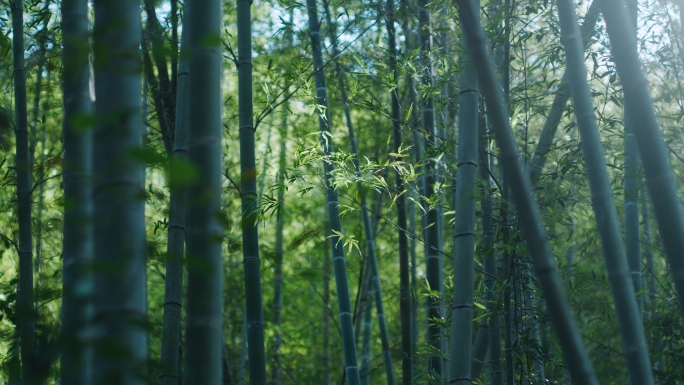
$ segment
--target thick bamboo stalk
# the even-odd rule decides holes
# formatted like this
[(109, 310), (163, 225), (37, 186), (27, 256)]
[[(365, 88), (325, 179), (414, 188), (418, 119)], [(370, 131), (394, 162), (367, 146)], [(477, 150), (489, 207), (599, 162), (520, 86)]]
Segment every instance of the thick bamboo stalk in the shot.
[(248, 353), (248, 361), (250, 384), (255, 385), (265, 385), (267, 381), (265, 358), (264, 335), (264, 326), (261, 285), (258, 229), (256, 225), (258, 217), (255, 148), (255, 129), (253, 119), (252, 41), (251, 0), (239, 0), (237, 4), (238, 56), (239, 110), (240, 158), (241, 174), (242, 228), (243, 252), (243, 261), (247, 325)]
[[(221, 207), (221, 152), (222, 124), (221, 113), (222, 101), (220, 84), (222, 69), (220, 48), (221, 18), (221, 2), (217, 0), (188, 2), (187, 39), (189, 51), (188, 62), (188, 95), (187, 118), (189, 123), (187, 135), (188, 159), (198, 174), (188, 185), (187, 196), (186, 236), (187, 300), (186, 307), (184, 365), (184, 384), (215, 385), (220, 383), (222, 375), (222, 328), (223, 282), (221, 239), (223, 230), (218, 220)], [(243, 249), (248, 249), (249, 245), (245, 244)], [(263, 385), (253, 379), (253, 383)]]
[[(183, 279), (183, 259), (185, 244), (186, 230), (187, 184), (178, 185), (175, 181), (170, 191), (169, 215), (165, 288), (161, 354), (161, 370), (159, 375), (160, 385), (176, 385), (181, 375), (179, 364), (179, 356), (181, 333), (181, 322)], [(173, 155), (170, 173), (172, 182), (176, 179), (175, 175), (179, 172), (177, 163), (187, 161), (187, 150), (186, 146), (188, 126), (188, 111), (189, 95), (188, 90), (189, 74), (188, 57), (185, 53), (188, 49), (189, 28), (187, 23), (190, 19), (188, 6), (184, 5), (184, 32), (182, 36), (181, 50), (184, 54), (181, 58), (179, 65), (176, 95), (176, 101), (175, 128)]]
[(484, 35), (479, 20), (479, 9), (469, 0), (456, 0), (459, 9), (460, 19), (466, 31), (466, 47), (469, 51), (478, 74), (488, 110), (492, 121), (503, 167), (510, 184), (522, 228), (526, 235), (535, 270), (546, 301), (550, 316), (553, 323), (574, 381), (579, 384), (597, 384), (596, 378), (565, 298), (554, 260), (528, 178), (524, 173), (519, 161), (517, 146), (510, 125), (501, 87), (493, 68), (493, 64), (485, 43)]
[(92, 258), (92, 211), (90, 178), (92, 154), (92, 130), (88, 127), (81, 127), (76, 120), (80, 116), (92, 113), (92, 104), (89, 93), (88, 26), (88, 11), (87, 0), (62, 0), (61, 10), (63, 42), (62, 55), (63, 66), (62, 81), (64, 103), (63, 134), (64, 159), (63, 164), (64, 208), (63, 246), (62, 250), (63, 262), (62, 277), (63, 289), (61, 313), (61, 339), (62, 343), (60, 381), (61, 385), (88, 385), (87, 372), (88, 360), (84, 340), (79, 338), (89, 322), (89, 310), (92, 305), (88, 299), (92, 294), (92, 277), (85, 267)]
[(557, 0), (557, 5), (568, 65), (569, 81), (575, 112), (580, 133), (583, 153), (585, 159), (592, 197), (592, 201), (602, 245), (605, 262), (608, 272), (627, 362), (630, 381), (632, 385), (644, 385), (653, 384), (653, 376), (642, 324), (629, 267), (623, 247), (621, 236), (601, 139), (594, 112), (584, 61), (584, 51), (572, 0)]
[(18, 203), (17, 213), (19, 225), (19, 272), (18, 295), (18, 312), (20, 320), (22, 380), (30, 384), (32, 372), (32, 362), (35, 358), (35, 313), (33, 295), (33, 249), (31, 199), (31, 177), (27, 107), (26, 84), (26, 78), (24, 62), (23, 0), (12, 0), (13, 60), (15, 122), (16, 150), (15, 158), (16, 176), (16, 188)]
[[(475, 215), (475, 197), (477, 193), (476, 181), (479, 162), (478, 151), (478, 129), (480, 118), (480, 101), (479, 84), (473, 64), (468, 53), (464, 51), (459, 58), (461, 65), (460, 79), (458, 148), (454, 150), (458, 153), (458, 163), (454, 201), (456, 215), (453, 233), (454, 241), (454, 269), (453, 300), (451, 310), (451, 337), (450, 384), (470, 384), (472, 380), (471, 364), (472, 358), (472, 336), (474, 285)], [(465, 43), (467, 31), (462, 26), (461, 35), (462, 43)], [(479, 7), (478, 0), (473, 6)]]
[[(359, 385), (360, 381), (353, 325), (352, 314), (343, 244), (340, 240), (340, 235), (342, 230), (339, 212), (339, 201), (337, 192), (329, 179), (335, 167), (325, 158), (323, 164), (327, 206), (330, 229), (330, 242), (332, 250), (332, 258), (337, 291), (339, 313), (346, 379), (349, 385)], [(307, 0), (309, 28), (312, 41), (314, 76), (316, 90), (317, 104), (322, 106), (326, 109), (319, 114), (319, 125), (321, 133), (321, 144), (324, 156), (328, 157), (334, 152), (330, 126), (330, 116), (328, 108), (328, 98), (326, 81), (321, 49), (321, 35), (319, 26), (317, 6), (315, 0)]]
[(623, 89), (626, 105), (635, 107), (625, 110), (635, 129), (634, 132), (655, 214), (681, 305), (680, 309), (684, 309), (684, 218), (668, 155), (668, 151), (658, 124), (649, 91), (647, 82), (641, 69), (637, 49), (637, 43), (623, 1), (619, 0), (602, 0), (602, 9), (611, 43), (612, 52)]
[[(95, 270), (94, 325), (100, 332), (95, 343), (92, 383), (143, 384), (145, 380), (139, 375), (147, 356), (147, 331), (141, 326), (146, 320), (146, 251), (143, 191), (143, 165), (129, 154), (141, 147), (141, 131), (140, 36), (139, 2), (134, 0), (100, 0), (94, 2), (95, 19), (93, 37), (96, 102), (94, 111), (99, 120), (94, 132), (93, 155), (93, 224), (95, 265), (103, 267)], [(113, 357), (110, 350), (114, 347), (124, 353)]]

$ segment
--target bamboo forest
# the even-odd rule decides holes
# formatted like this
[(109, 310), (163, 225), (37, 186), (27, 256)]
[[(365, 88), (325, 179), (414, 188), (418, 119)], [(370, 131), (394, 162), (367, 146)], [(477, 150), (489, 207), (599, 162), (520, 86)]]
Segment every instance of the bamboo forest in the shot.
[(626, 385), (684, 385), (684, 0), (0, 0), (0, 385)]

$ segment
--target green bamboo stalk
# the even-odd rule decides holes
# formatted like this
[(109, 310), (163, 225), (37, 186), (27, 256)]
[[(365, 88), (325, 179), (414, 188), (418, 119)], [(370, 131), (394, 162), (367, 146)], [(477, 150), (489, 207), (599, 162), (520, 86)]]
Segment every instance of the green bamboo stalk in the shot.
[(330, 355), (329, 351), (330, 343), (330, 319), (329, 310), (330, 288), (330, 264), (328, 252), (329, 249), (326, 246), (325, 250), (326, 250), (323, 263), (323, 313), (322, 332), (323, 336), (322, 349), (323, 373), (324, 372), (323, 385), (331, 385), (330, 374)]
[[(405, 187), (401, 174), (397, 168), (395, 177), (396, 189), (400, 195), (396, 198), (398, 235), (399, 246), (400, 296), (401, 340), (402, 364), (402, 385), (411, 385), (413, 377), (413, 350), (411, 316), (412, 304), (410, 282), (410, 271), (408, 238), (404, 232), (407, 228), (406, 197), (404, 193)], [(394, 79), (399, 79), (400, 74), (397, 67), (397, 49), (396, 40), (394, 0), (387, 0), (386, 9), (386, 19), (389, 43), (389, 67)], [(391, 111), (393, 131), (393, 148), (395, 153), (399, 153), (402, 145), (402, 137), (400, 115), (400, 104), (398, 90), (394, 88), (391, 92)]]
[[(352, 314), (343, 244), (340, 240), (340, 235), (342, 230), (339, 212), (339, 205), (338, 194), (330, 180), (334, 167), (330, 162), (324, 159), (323, 163), (324, 169), (324, 176), (330, 233), (329, 237), (331, 245), (333, 265), (337, 290), (338, 306), (346, 376), (347, 384), (352, 385), (360, 385), (360, 380), (355, 343)], [(323, 149), (323, 154), (326, 158), (334, 152), (330, 127), (330, 114), (328, 108), (328, 98), (326, 81), (321, 49), (321, 35), (319, 25), (317, 8), (315, 0), (307, 0), (309, 28), (312, 41), (314, 76), (316, 90), (317, 104), (324, 107), (325, 111), (319, 113), (319, 125), (321, 133), (321, 145)]]
[[(630, 383), (644, 385), (653, 384), (653, 376), (642, 324), (629, 267), (624, 251), (614, 202), (601, 139), (594, 112), (584, 61), (584, 51), (572, 0), (557, 0), (558, 11), (567, 59), (570, 86), (583, 150), (592, 197), (592, 202), (602, 243), (604, 258), (610, 279), (614, 302), (623, 342), (628, 368)], [(638, 230), (638, 211), (637, 213), (637, 232)]]
[(172, 83), (169, 77), (165, 52), (168, 50), (164, 46), (163, 37), (164, 31), (157, 17), (153, 0), (144, 0), (144, 7), (147, 18), (147, 38), (151, 42), (152, 56), (157, 72), (156, 79), (157, 87), (153, 90), (157, 95), (159, 102), (156, 106), (164, 147), (170, 156), (174, 151), (174, 130), (176, 118), (176, 102), (173, 98), (176, 90), (172, 88)]
[(644, 248), (644, 255), (648, 272), (649, 279), (648, 280), (648, 302), (649, 312), (652, 312), (655, 308), (657, 289), (655, 275), (656, 274), (653, 253), (651, 248), (652, 241), (650, 217), (650, 213), (647, 198), (644, 193), (646, 188), (642, 185), (641, 204), (641, 215), (643, 222), (643, 232), (644, 242), (647, 247)]
[(243, 261), (247, 325), (248, 359), (250, 385), (263, 385), (267, 384), (266, 363), (264, 341), (264, 326), (261, 285), (258, 229), (256, 225), (258, 218), (258, 196), (256, 188), (255, 129), (253, 118), (252, 61), (251, 0), (238, 0), (237, 5), (238, 55), (239, 111), (242, 218)]
[[(478, 127), (480, 114), (479, 109), (480, 96), (478, 80), (468, 52), (462, 52), (459, 59), (461, 67), (459, 104), (458, 163), (454, 201), (456, 215), (453, 233), (454, 241), (454, 267), (453, 300), (451, 310), (451, 337), (450, 384), (470, 384), (472, 380), (471, 366), (472, 362), (472, 333), (474, 286), (475, 214), (475, 198), (477, 191), (476, 181), (479, 161), (478, 156)], [(463, 44), (466, 39), (464, 35), (468, 33), (462, 26), (461, 39)], [(474, 6), (480, 7), (478, 0)]]
[(283, 260), (284, 256), (283, 243), (284, 215), (285, 181), (285, 177), (287, 158), (286, 150), (288, 125), (287, 117), (288, 115), (287, 108), (283, 111), (280, 129), (280, 143), (277, 181), (278, 191), (278, 199), (279, 205), (276, 222), (275, 256), (274, 289), (274, 329), (275, 327), (273, 350), (273, 363), (271, 381), (272, 385), (280, 385), (280, 350), (282, 343), (282, 322), (283, 288)]
[(469, 51), (480, 80), (481, 87), (492, 122), (500, 152), (500, 160), (509, 181), (520, 219), (521, 226), (526, 235), (535, 270), (547, 303), (547, 307), (573, 378), (577, 384), (598, 384), (584, 346), (580, 338), (578, 330), (570, 314), (569, 307), (565, 298), (555, 263), (539, 213), (529, 181), (520, 164), (516, 143), (510, 125), (501, 87), (493, 68), (492, 60), (485, 45), (485, 39), (479, 20), (479, 8), (469, 0), (456, 0), (459, 9), (460, 19), (466, 29), (466, 46)]
[(33, 296), (33, 261), (31, 197), (31, 177), (27, 107), (26, 84), (26, 77), (24, 63), (24, 37), (23, 14), (23, 0), (12, 0), (13, 58), (16, 152), (15, 162), (16, 172), (16, 189), (18, 202), (17, 211), (19, 230), (19, 273), (18, 296), (18, 310), (20, 321), (22, 380), (30, 385), (33, 373), (32, 362), (35, 358), (35, 312)]
[[(440, 238), (439, 219), (439, 213), (436, 207), (428, 210), (425, 216), (425, 240), (428, 245), (425, 249), (426, 269), (426, 278), (430, 289), (443, 293), (444, 289), (443, 284), (442, 261), (439, 245)], [(428, 300), (428, 308), (427, 315), (428, 321), (427, 342), (433, 347), (432, 352), (427, 355), (428, 364), (427, 370), (430, 375), (443, 376), (441, 355), (435, 352), (441, 352), (443, 347), (442, 340), (443, 331), (441, 327), (433, 324), (430, 320), (434, 318), (440, 319), (444, 316), (442, 300), (431, 296)], [(420, 28), (420, 52), (423, 69), (421, 80), (423, 87), (431, 87), (433, 83), (433, 66), (429, 56), (432, 46), (431, 26), (427, 0), (420, 0), (418, 4), (418, 12)], [(421, 107), (422, 117), (422, 128), (426, 135), (425, 140), (425, 148), (436, 145), (435, 132), (435, 120), (434, 101), (431, 96), (425, 96)], [(430, 160), (426, 169), (422, 194), (427, 198), (431, 198), (435, 193), (434, 187), (437, 176), (437, 165), (434, 160)]]
[[(361, 368), (360, 373), (361, 385), (369, 385), (370, 383), (371, 344), (372, 322), (372, 306), (368, 305), (362, 312), (363, 317), (362, 328), (362, 333)], [(373, 281), (369, 280), (370, 282), (367, 288), (368, 292), (367, 296), (372, 303), (374, 295), (373, 290)]]
[[(369, 277), (372, 281), (372, 285), (376, 307), (376, 315), (378, 318), (378, 323), (383, 351), (383, 358), (385, 366), (387, 383), (391, 385), (395, 384), (395, 379), (389, 341), (390, 339), (385, 316), (383, 298), (377, 262), (375, 243), (375, 236), (369, 213), (365, 191), (365, 188), (360, 181), (358, 187), (360, 199), (361, 211), (365, 237), (367, 246), (367, 256), (369, 272)], [(353, 161), (357, 173), (360, 169), (359, 154), (357, 142), (347, 96), (344, 78), (344, 73), (339, 61), (336, 61), (336, 71), (342, 100), (344, 107), (346, 121), (349, 133), (352, 150)], [(337, 44), (337, 36), (334, 25), (332, 24), (328, 5), (326, 1), (324, 9), (325, 13), (326, 21), (330, 28), (330, 33), (334, 57), (339, 57), (339, 50)]]
[[(641, 251), (639, 213), (639, 185), (638, 180), (639, 174), (637, 146), (634, 135), (634, 126), (629, 115), (625, 113), (624, 120), (624, 130), (625, 134), (624, 141), (625, 156), (624, 171), (624, 211), (625, 243), (628, 262), (632, 277), (635, 293), (641, 292), (642, 284), (642, 272)], [(636, 38), (638, 8), (637, 1), (633, 0), (626, 0), (633, 32)], [(636, 298), (639, 312), (641, 316), (642, 304), (642, 297), (640, 294)], [(625, 111), (635, 108), (628, 103), (632, 102), (625, 100)]]
[[(93, 173), (94, 263), (99, 267), (95, 270), (94, 325), (100, 332), (95, 343), (92, 383), (144, 384), (140, 371), (144, 370), (147, 351), (146, 330), (141, 326), (146, 320), (146, 255), (144, 211), (144, 200), (140, 198), (143, 189), (142, 180), (144, 166), (129, 154), (141, 147), (141, 133), (140, 100), (141, 90), (139, 2), (134, 0), (99, 0), (94, 2), (95, 20), (93, 34), (93, 42), (96, 100), (94, 109), (99, 121), (94, 130), (93, 159)], [(112, 346), (122, 353), (114, 357), (111, 353)]]
[[(188, 60), (188, 91), (187, 120), (189, 124), (187, 140), (188, 160), (196, 168), (197, 176), (188, 184), (187, 197), (186, 234), (187, 300), (185, 329), (184, 374), (186, 384), (215, 385), (221, 381), (222, 369), (221, 357), (223, 329), (222, 325), (223, 283), (222, 257), (221, 248), (222, 228), (218, 221), (221, 205), (221, 154), (222, 122), (221, 115), (222, 101), (220, 84), (222, 65), (220, 46), (221, 22), (221, 2), (217, 0), (188, 2), (187, 22), (189, 55)], [(258, 377), (253, 377), (253, 383), (263, 385), (254, 380)], [(244, 248), (248, 249), (249, 245), (245, 243)]]
[(484, 260), (485, 274), (484, 281), (488, 294), (487, 309), (490, 314), (489, 321), (489, 359), (487, 363), (491, 371), (491, 385), (503, 385), (503, 379), (502, 346), (499, 309), (497, 309), (498, 293), (496, 286), (497, 272), (497, 254), (493, 246), (496, 234), (494, 203), (491, 190), (494, 183), (489, 174), (493, 168), (490, 161), (489, 136), (486, 123), (481, 125), (478, 147), (480, 160), (479, 176), (483, 183), (481, 187), (481, 202), (482, 244), (485, 255)]
[(668, 157), (668, 151), (659, 128), (645, 77), (641, 69), (637, 49), (637, 43), (622, 0), (602, 0), (602, 10), (605, 20), (617, 69), (623, 88), (625, 103), (635, 108), (626, 110), (635, 129), (635, 136), (644, 169), (645, 176), (665, 250), (670, 266), (682, 309), (684, 309), (684, 259), (681, 255), (684, 251), (684, 216), (682, 210)]
[(78, 117), (91, 113), (92, 105), (89, 94), (88, 25), (88, 11), (87, 0), (63, 0), (61, 7), (61, 28), (63, 37), (62, 60), (63, 64), (62, 79), (64, 105), (63, 128), (63, 141), (64, 157), (63, 166), (64, 206), (63, 246), (62, 250), (63, 262), (62, 278), (63, 290), (61, 313), (61, 337), (62, 343), (60, 381), (62, 385), (87, 385), (87, 358), (85, 341), (79, 337), (89, 322), (90, 297), (92, 293), (92, 279), (86, 267), (92, 258), (92, 249), (93, 245), (91, 221), (92, 208), (90, 183), (92, 134), (90, 127), (83, 127), (77, 123)]
[(471, 371), (472, 380), (479, 379), (485, 366), (487, 354), (489, 350), (489, 325), (487, 321), (487, 317), (483, 317), (480, 321), (477, 334), (476, 334), (472, 349)]
[[(418, 298), (417, 294), (419, 286), (417, 283), (417, 243), (415, 238), (412, 236), (409, 248), (411, 267), (410, 273), (411, 307), (410, 321), (411, 333), (410, 340), (413, 351), (415, 351), (418, 340), (418, 326), (417, 322), (418, 302)], [(418, 138), (417, 130), (413, 129), (417, 126), (417, 95), (414, 83), (414, 78), (410, 71), (406, 71), (406, 88), (408, 88), (409, 99), (411, 111), (409, 123), (412, 132), (413, 152), (414, 164), (420, 160), (420, 142)], [(402, 14), (402, 29), (404, 33), (405, 52), (412, 52), (413, 46), (412, 32), (408, 16), (409, 14), (409, 6), (407, 0), (400, 0)], [(414, 234), (416, 227), (416, 202), (412, 201), (409, 207), (410, 229)], [(417, 373), (419, 370), (418, 361), (412, 358), (412, 373)]]
[[(181, 333), (181, 322), (183, 279), (183, 259), (185, 243), (187, 185), (174, 183), (170, 191), (166, 271), (163, 324), (162, 328), (160, 385), (176, 385), (181, 375), (179, 364), (179, 356)], [(176, 175), (179, 171), (177, 166), (178, 162), (187, 162), (187, 150), (186, 145), (189, 122), (188, 113), (189, 95), (188, 91), (189, 73), (189, 64), (186, 52), (188, 48), (189, 28), (188, 23), (190, 19), (188, 6), (184, 4), (184, 32), (182, 36), (181, 49), (183, 53), (179, 65), (176, 95), (177, 99), (176, 104), (174, 145), (172, 163), (170, 170), (171, 180), (177, 180)]]
[[(506, 385), (514, 385), (514, 372), (512, 326), (511, 295), (511, 281), (512, 276), (511, 271), (512, 257), (508, 247), (504, 247), (502, 253), (502, 259), (503, 267), (501, 273), (501, 277), (506, 283), (503, 294), (504, 338), (504, 352), (505, 370), (504, 381)], [(511, 0), (504, 0), (504, 15), (505, 21), (504, 32), (503, 53), (501, 76), (501, 81), (503, 92), (503, 101), (507, 111), (509, 107), (510, 91), (510, 39), (513, 9), (512, 8)], [(510, 184), (505, 174), (503, 162), (499, 159), (498, 169), (502, 183), (500, 216), (501, 218), (501, 234), (504, 245), (508, 245), (511, 239), (510, 234), (509, 202), (510, 192)], [(510, 111), (508, 111), (508, 117), (510, 117)]]
[[(546, 156), (551, 150), (556, 132), (564, 113), (565, 107), (570, 97), (570, 92), (568, 82), (567, 68), (562, 78), (555, 96), (550, 110), (536, 146), (529, 167), (530, 178), (533, 182), (539, 179), (546, 160)], [(584, 46), (588, 47), (595, 33), (595, 27), (599, 17), (600, 11), (600, 1), (592, 1), (586, 15), (581, 29)]]

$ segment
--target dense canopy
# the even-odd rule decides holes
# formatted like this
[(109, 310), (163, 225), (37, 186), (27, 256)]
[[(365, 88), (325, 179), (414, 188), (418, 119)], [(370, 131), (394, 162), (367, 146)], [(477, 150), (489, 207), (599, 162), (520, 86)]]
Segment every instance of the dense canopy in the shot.
[(684, 384), (684, 135), (684, 3), (665, 0), (417, 0), (235, 0), (0, 0), (0, 159), (0, 258), (0, 384), (120, 385), (443, 384)]

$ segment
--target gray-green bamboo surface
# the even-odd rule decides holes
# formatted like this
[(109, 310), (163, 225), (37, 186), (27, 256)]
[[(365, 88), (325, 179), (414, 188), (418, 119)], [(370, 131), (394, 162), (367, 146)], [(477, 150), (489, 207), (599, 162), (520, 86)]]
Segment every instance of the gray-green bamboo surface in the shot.
[[(468, 53), (464, 50), (459, 57), (461, 67), (460, 78), (458, 148), (454, 150), (458, 155), (458, 163), (454, 201), (456, 216), (453, 232), (454, 252), (454, 260), (453, 297), (451, 309), (451, 339), (449, 384), (471, 384), (473, 379), (471, 370), (472, 352), (472, 329), (474, 305), (474, 297), (475, 217), (477, 189), (477, 175), (479, 162), (478, 151), (478, 132), (480, 117), (480, 99), (479, 84), (475, 69)], [(467, 32), (461, 24), (462, 45), (466, 40)], [(472, 5), (479, 8), (479, 0)]]
[[(181, 336), (181, 322), (183, 279), (183, 259), (185, 244), (187, 185), (175, 183), (171, 187), (170, 195), (165, 288), (164, 301), (164, 309), (161, 348), (161, 368), (159, 376), (160, 385), (173, 385), (177, 384), (181, 374), (179, 363), (179, 356)], [(189, 97), (188, 90), (189, 74), (188, 57), (185, 53), (188, 49), (189, 28), (184, 28), (184, 32), (181, 37), (181, 49), (184, 53), (181, 58), (177, 74), (176, 105), (175, 124), (172, 160), (170, 171), (170, 180), (178, 180), (175, 176), (178, 171), (178, 163), (187, 161), (187, 150), (186, 146), (188, 126), (188, 109)], [(184, 25), (187, 26), (190, 19), (187, 3), (184, 7)]]
[(597, 385), (597, 380), (568, 305), (546, 235), (530, 183), (520, 164), (517, 146), (510, 125), (507, 108), (504, 101), (500, 83), (494, 71), (493, 64), (485, 43), (484, 35), (479, 19), (479, 10), (470, 0), (456, 0), (459, 9), (460, 19), (467, 33), (466, 46), (470, 53), (481, 83), (481, 89), (486, 101), (487, 110), (492, 121), (506, 178), (510, 181), (511, 189), (522, 229), (525, 233), (537, 276), (545, 298), (550, 317), (554, 326), (574, 383)]
[[(641, 293), (642, 286), (642, 270), (639, 213), (639, 172), (637, 144), (634, 135), (634, 125), (629, 114), (624, 114), (624, 130), (625, 134), (624, 141), (624, 215), (625, 239), (627, 260), (630, 267), (635, 293)], [(632, 33), (636, 34), (638, 10), (636, 0), (626, 0), (630, 22), (633, 28)], [(637, 303), (640, 314), (642, 307), (642, 296), (637, 294)], [(636, 107), (630, 105), (631, 101), (625, 100), (624, 109), (629, 110)]]
[(31, 187), (31, 161), (29, 151), (29, 142), (26, 87), (26, 77), (24, 61), (24, 49), (23, 0), (12, 0), (13, 62), (16, 152), (15, 160), (16, 174), (17, 210), (19, 233), (19, 273), (18, 296), (18, 308), (21, 342), (22, 379), (25, 383), (32, 384), (32, 362), (35, 358), (35, 314), (33, 294), (33, 253)]
[(679, 295), (680, 309), (684, 309), (684, 217), (668, 156), (668, 151), (658, 124), (652, 101), (649, 93), (648, 84), (641, 69), (637, 49), (637, 44), (623, 0), (601, 0), (603, 13), (619, 78), (623, 87), (625, 103), (635, 108), (625, 110), (634, 128), (634, 132), (656, 218), (676, 289)]
[(222, 123), (221, 114), (222, 102), (220, 85), (222, 63), (219, 42), (221, 30), (221, 2), (217, 0), (202, 1), (188, 1), (187, 40), (189, 52), (188, 63), (188, 96), (187, 115), (188, 123), (187, 142), (188, 160), (196, 171), (196, 177), (188, 184), (187, 195), (186, 237), (187, 299), (186, 304), (184, 366), (184, 384), (217, 385), (222, 379), (222, 301), (223, 274), (221, 246), (222, 227), (217, 219), (221, 208), (221, 145)]
[[(93, 45), (96, 101), (94, 110), (99, 122), (94, 128), (93, 157), (93, 223), (95, 270), (94, 278), (95, 286), (93, 323), (99, 333), (94, 344), (93, 383), (141, 384), (146, 383), (140, 373), (145, 371), (147, 353), (147, 333), (143, 326), (146, 321), (146, 250), (143, 190), (143, 164), (131, 156), (131, 152), (141, 149), (141, 87), (140, 46), (141, 40), (139, 0), (101, 0), (94, 3)], [(112, 348), (121, 353), (113, 357)]]
[(60, 365), (61, 385), (84, 385), (89, 383), (86, 369), (88, 364), (85, 340), (78, 338), (89, 323), (89, 298), (92, 294), (92, 280), (86, 266), (92, 258), (92, 212), (90, 180), (92, 149), (92, 127), (81, 127), (75, 121), (79, 115), (92, 113), (92, 104), (89, 93), (88, 26), (88, 11), (87, 0), (63, 0), (61, 8), (63, 43), (62, 53), (63, 69), (63, 93), (64, 105), (63, 132), (64, 159), (63, 166), (64, 201), (63, 258), (62, 282), (61, 333), (62, 351)]
[[(395, 201), (397, 212), (398, 239), (399, 243), (398, 251), (399, 257), (400, 289), (399, 297), (400, 307), (402, 367), (402, 385), (411, 385), (413, 377), (413, 347), (411, 326), (411, 319), (412, 303), (410, 281), (410, 267), (408, 238), (405, 232), (408, 228), (406, 208), (406, 196), (403, 192), (405, 187), (399, 168), (397, 168), (395, 177), (396, 189), (399, 195)], [(389, 55), (389, 68), (395, 79), (399, 79), (400, 75), (397, 66), (397, 47), (396, 40), (394, 0), (387, 0), (386, 9), (386, 19), (388, 35)], [(391, 93), (391, 109), (393, 140), (393, 148), (395, 153), (399, 153), (402, 143), (402, 136), (400, 116), (400, 109), (399, 90), (395, 89)]]
[(492, 192), (494, 185), (490, 175), (493, 169), (490, 155), (488, 127), (486, 123), (481, 125), (478, 146), (480, 167), (479, 174), (482, 184), (480, 189), (481, 197), (482, 248), (484, 253), (484, 261), (485, 275), (484, 280), (487, 293), (487, 311), (490, 312), (489, 319), (489, 360), (487, 364), (490, 369), (491, 385), (503, 385), (502, 341), (501, 337), (500, 316), (498, 307), (497, 272), (497, 252), (494, 248), (494, 242), (496, 238), (496, 218), (494, 197)]
[[(442, 293), (444, 292), (443, 282), (442, 259), (439, 248), (440, 234), (439, 221), (439, 213), (437, 208), (430, 208), (425, 215), (424, 232), (425, 243), (426, 277), (430, 289)], [(428, 296), (427, 303), (427, 315), (428, 321), (427, 342), (433, 347), (432, 352), (427, 355), (427, 369), (429, 375), (442, 376), (442, 357), (436, 353), (442, 351), (442, 328), (432, 323), (431, 319), (444, 317), (442, 299)], [(421, 81), (422, 87), (432, 87), (434, 70), (432, 61), (429, 55), (432, 48), (432, 41), (430, 15), (427, 0), (419, 0), (418, 5), (418, 13), (420, 29), (420, 49), (422, 72)], [(422, 119), (421, 125), (425, 139), (425, 150), (436, 145), (435, 130), (435, 118), (434, 99), (429, 96), (422, 99), (421, 113)], [(437, 178), (437, 165), (435, 159), (431, 159), (427, 163), (424, 173), (422, 189), (422, 195), (429, 198), (433, 196), (435, 192), (434, 186)]]
[[(329, 237), (332, 250), (332, 258), (338, 299), (339, 323), (341, 332), (346, 380), (349, 385), (359, 385), (360, 381), (355, 342), (352, 314), (343, 244), (340, 240), (342, 230), (339, 212), (339, 203), (338, 194), (330, 179), (334, 166), (328, 160), (323, 159), (323, 168), (330, 233)], [(327, 87), (321, 49), (321, 35), (319, 25), (317, 6), (315, 0), (307, 0), (309, 31), (312, 41), (314, 75), (317, 103), (326, 109), (319, 114), (319, 125), (321, 133), (321, 143), (324, 157), (330, 156), (333, 152), (333, 145), (330, 127), (330, 115), (327, 108), (328, 104)]]
[(267, 381), (265, 358), (264, 323), (262, 301), (258, 229), (257, 224), (258, 216), (256, 176), (257, 176), (255, 154), (255, 128), (253, 118), (253, 91), (252, 76), (253, 64), (252, 59), (251, 0), (237, 0), (238, 62), (238, 73), (240, 157), (241, 180), (242, 221), (243, 261), (247, 326), (249, 379), (251, 385), (266, 385)]

